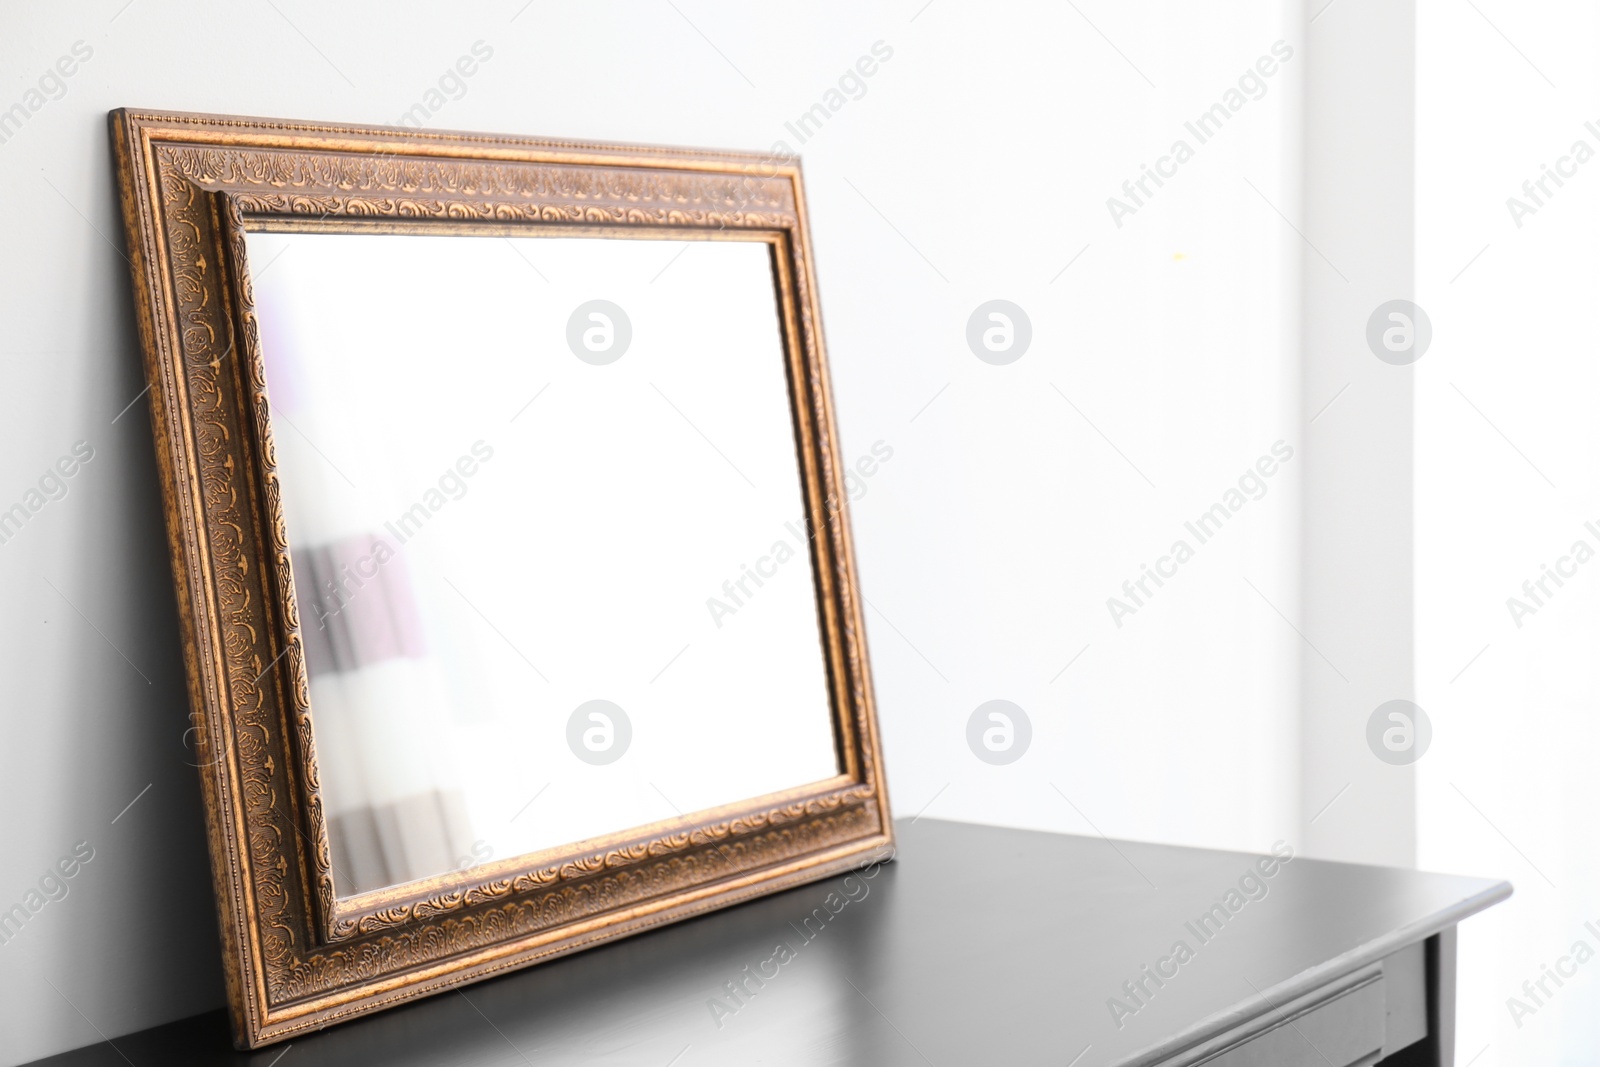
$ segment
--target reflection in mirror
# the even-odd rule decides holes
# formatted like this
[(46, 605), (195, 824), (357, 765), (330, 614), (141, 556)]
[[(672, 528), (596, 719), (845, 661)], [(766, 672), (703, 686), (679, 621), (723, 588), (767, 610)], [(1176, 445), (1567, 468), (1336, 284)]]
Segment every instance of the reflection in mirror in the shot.
[(344, 896), (597, 838), (830, 778), (840, 773), (770, 249), (762, 239), (679, 241), (573, 236), (515, 237), (251, 232), (248, 243), (277, 462), (337, 891)]

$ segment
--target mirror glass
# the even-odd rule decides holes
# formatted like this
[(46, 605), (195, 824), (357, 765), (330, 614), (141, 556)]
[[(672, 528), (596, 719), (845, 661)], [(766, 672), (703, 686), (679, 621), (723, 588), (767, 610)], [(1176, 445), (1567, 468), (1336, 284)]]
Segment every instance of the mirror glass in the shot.
[(833, 777), (839, 768), (770, 244), (758, 239), (666, 240), (581, 235), (504, 237), (376, 233), (251, 232), (247, 239), (278, 473), (309, 679), (311, 712), (337, 888), (341, 897), (620, 832)]

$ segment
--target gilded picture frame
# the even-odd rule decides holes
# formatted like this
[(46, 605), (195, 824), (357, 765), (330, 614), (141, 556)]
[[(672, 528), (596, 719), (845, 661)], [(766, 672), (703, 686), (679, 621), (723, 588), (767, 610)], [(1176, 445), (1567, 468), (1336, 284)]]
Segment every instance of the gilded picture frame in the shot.
[[(881, 859), (892, 853), (893, 841), (801, 178), (797, 161), (747, 154), (120, 109), (110, 119), (178, 604), (235, 1043), (248, 1049)], [(249, 229), (527, 234), (542, 227), (610, 235), (668, 231), (681, 239), (755, 236), (770, 243), (841, 773), (823, 782), (617, 833), (576, 850), (559, 847), (342, 899), (334, 894), (300, 624), (296, 611), (244, 236)]]

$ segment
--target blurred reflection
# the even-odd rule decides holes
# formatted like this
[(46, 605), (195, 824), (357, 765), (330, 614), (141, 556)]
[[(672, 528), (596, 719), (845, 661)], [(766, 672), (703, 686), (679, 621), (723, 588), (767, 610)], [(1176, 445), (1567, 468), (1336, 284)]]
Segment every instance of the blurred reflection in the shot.
[(643, 827), (836, 775), (837, 757), (770, 252), (762, 242), (252, 233), (248, 237), (276, 453), (337, 891), (348, 895)]
[(356, 892), (425, 877), (456, 867), (472, 850), (471, 822), (457, 776), (440, 749), (430, 746), (381, 744), (375, 740), (388, 733), (423, 736), (442, 696), (428, 652), (405, 560), (382, 537), (363, 535), (294, 550), (293, 559), (308, 671), (315, 698), (320, 766), (335, 869), (349, 880), (349, 891)]

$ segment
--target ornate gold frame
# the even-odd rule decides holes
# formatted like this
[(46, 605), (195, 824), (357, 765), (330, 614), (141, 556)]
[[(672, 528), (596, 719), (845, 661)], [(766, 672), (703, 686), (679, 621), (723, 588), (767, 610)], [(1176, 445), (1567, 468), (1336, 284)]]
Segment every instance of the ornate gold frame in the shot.
[[(887, 855), (892, 839), (799, 167), (753, 155), (119, 109), (110, 117), (184, 643), (235, 1041), (241, 1048), (261, 1046), (358, 1015), (827, 875)], [(509, 232), (541, 227), (764, 240), (773, 248), (833, 708), (844, 773), (815, 785), (619, 833), (579, 852), (556, 849), (342, 900), (335, 896), (318, 784), (316, 754), (243, 237), (247, 229), (313, 228)]]

